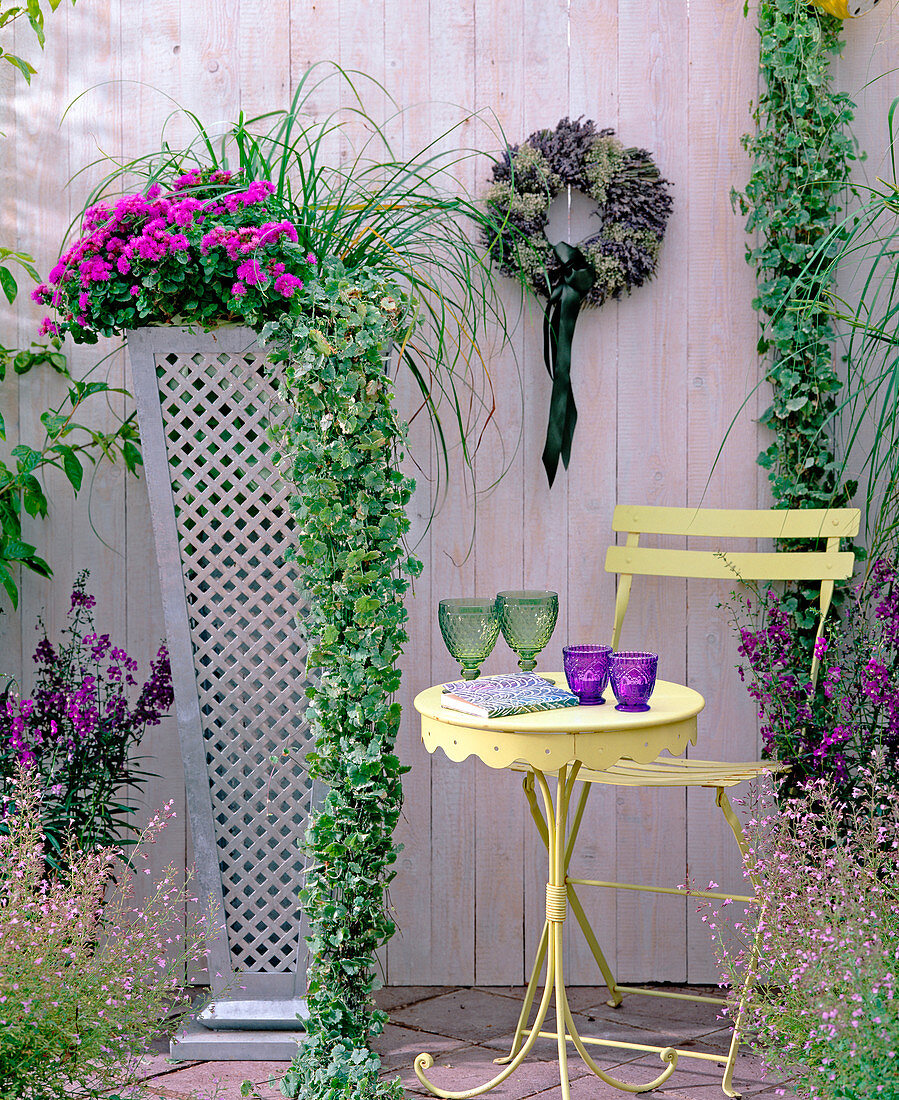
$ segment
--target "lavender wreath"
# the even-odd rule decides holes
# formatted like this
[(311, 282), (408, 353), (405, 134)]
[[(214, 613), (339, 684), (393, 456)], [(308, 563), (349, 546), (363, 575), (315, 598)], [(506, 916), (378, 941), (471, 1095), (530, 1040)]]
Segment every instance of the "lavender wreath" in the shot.
[[(572, 338), (580, 306), (598, 306), (643, 284), (654, 274), (672, 203), (667, 184), (646, 149), (625, 148), (611, 129), (597, 130), (594, 122), (563, 118), (554, 130), (535, 131), (520, 145), (509, 147), (493, 165), (493, 182), (485, 200), (495, 225), (484, 239), (492, 259), (502, 272), (516, 278), (537, 295), (545, 298), (544, 360), (553, 385), (543, 462), (551, 486), (560, 460), (568, 468), (577, 413), (570, 378)], [(575, 246), (563, 242), (553, 245), (546, 236), (549, 209), (554, 198), (570, 186), (595, 200), (599, 229)]]
[(538, 296), (549, 298), (559, 279), (562, 263), (546, 236), (549, 209), (554, 198), (569, 186), (593, 198), (600, 229), (576, 245), (595, 271), (593, 282), (583, 299), (584, 306), (600, 306), (610, 298), (618, 298), (653, 277), (672, 204), (667, 184), (646, 149), (625, 148), (611, 129), (597, 130), (594, 122), (565, 118), (552, 130), (537, 130), (519, 145), (509, 147), (492, 166), (493, 183), (485, 198), (499, 228), (486, 241), (492, 258), (502, 272), (518, 279)]

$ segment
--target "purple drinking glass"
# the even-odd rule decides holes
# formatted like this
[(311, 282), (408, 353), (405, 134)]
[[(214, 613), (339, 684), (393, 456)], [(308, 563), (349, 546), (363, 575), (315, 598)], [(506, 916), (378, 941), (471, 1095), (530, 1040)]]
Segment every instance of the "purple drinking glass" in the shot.
[(643, 712), (649, 710), (648, 701), (654, 689), (657, 675), (658, 655), (653, 653), (634, 651), (624, 651), (611, 654), (609, 661), (610, 665), (610, 684), (618, 702), (615, 709), (625, 712)]
[(575, 645), (562, 648), (564, 671), (569, 688), (578, 698), (581, 705), (598, 705), (604, 703), (603, 693), (608, 683), (609, 675), (609, 659), (612, 647), (603, 645)]

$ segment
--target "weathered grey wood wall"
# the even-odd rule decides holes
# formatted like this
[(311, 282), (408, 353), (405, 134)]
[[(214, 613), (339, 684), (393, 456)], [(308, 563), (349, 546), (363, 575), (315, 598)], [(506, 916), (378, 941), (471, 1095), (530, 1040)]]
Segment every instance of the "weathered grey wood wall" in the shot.
[[(460, 0), (452, 4), (406, 0), (83, 0), (54, 14), (32, 88), (4, 73), (1, 241), (32, 252), (46, 273), (95, 169), (65, 188), (66, 180), (100, 155), (131, 157), (152, 148), (176, 103), (213, 122), (281, 106), (308, 64), (326, 57), (375, 76), (404, 107), (401, 141), (409, 153), (464, 117), (452, 141), (491, 150), (497, 140), (469, 110), (491, 109), (512, 140), (570, 114), (614, 127), (626, 143), (647, 146), (674, 185), (675, 209), (656, 281), (625, 301), (583, 316), (576, 339), (575, 382), (580, 418), (571, 469), (548, 491), (540, 463), (549, 387), (541, 362), (540, 313), (527, 301), (511, 353), (489, 362), (497, 397), (496, 427), (477, 455), (478, 482), (487, 486), (514, 450), (510, 472), (479, 505), (472, 551), (473, 502), (460, 477), (418, 548), (426, 568), (409, 602), (412, 643), (405, 661), (401, 753), (411, 766), (400, 838), (405, 845), (391, 899), (401, 929), (384, 957), (391, 983), (518, 983), (542, 921), (544, 866), (515, 777), (423, 753), (410, 703), (415, 690), (454, 673), (435, 624), (438, 598), (524, 585), (557, 589), (563, 608), (546, 664), (558, 668), (562, 642), (604, 639), (610, 632), (613, 585), (601, 568), (614, 501), (755, 506), (768, 499), (754, 461), (762, 442), (752, 416), (758, 407), (753, 280), (743, 261), (742, 219), (731, 211), (730, 189), (746, 180), (747, 160), (740, 143), (756, 88), (757, 39), (740, 0)], [(67, 590), (75, 571), (90, 566), (102, 626), (145, 662), (164, 632), (144, 483), (104, 467), (76, 504), (60, 485), (49, 521), (29, 527), (57, 570), (52, 585), (25, 578), (20, 613), (0, 617), (0, 668), (28, 675), (37, 613), (56, 629), (68, 605)], [(597, 792), (582, 831), (579, 873), (591, 877), (733, 882), (740, 874), (707, 800), (670, 793)], [(756, 752), (753, 713), (733, 671), (733, 648), (713, 584), (644, 587), (631, 606), (630, 641), (660, 648), (665, 677), (686, 680), (707, 695), (699, 752), (745, 758)], [(606, 896), (591, 903), (623, 978), (713, 978), (704, 929), (682, 900)], [(838, 80), (859, 102), (858, 136), (870, 155), (862, 177), (886, 173), (886, 107), (899, 88), (896, 73), (869, 85), (895, 60), (895, 17), (880, 10), (848, 27)], [(6, 383), (1, 399), (11, 438), (37, 439), (37, 415), (61, 394), (54, 378), (36, 376)], [(161, 774), (145, 788), (147, 807), (169, 798), (184, 806), (176, 732), (170, 720), (146, 739), (150, 769)], [(5, 316), (1, 343), (28, 345), (39, 313), (25, 301)], [(419, 534), (427, 514), (428, 434), (420, 416), (411, 430), (423, 488), (416, 503)], [(182, 815), (155, 860), (183, 862), (190, 850)], [(585, 951), (576, 942), (569, 950), (580, 981), (594, 982)], [(126, 357), (118, 352), (100, 369), (127, 381)], [(483, 187), (487, 167), (470, 162), (464, 183)], [(727, 426), (740, 414), (715, 473), (712, 464)], [(501, 641), (486, 671), (511, 665)], [(81, 369), (96, 361), (96, 351), (77, 349), (72, 357)], [(16, 32), (15, 51), (36, 54), (24, 33)], [(399, 399), (412, 411), (415, 396), (407, 389)], [(62, 122), (64, 107), (85, 92)]]

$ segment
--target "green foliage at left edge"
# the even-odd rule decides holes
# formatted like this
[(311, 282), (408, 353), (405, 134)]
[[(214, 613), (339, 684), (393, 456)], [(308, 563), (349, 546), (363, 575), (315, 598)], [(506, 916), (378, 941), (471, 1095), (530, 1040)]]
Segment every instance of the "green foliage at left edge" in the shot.
[(392, 343), (404, 343), (411, 311), (400, 290), (377, 275), (332, 261), (322, 264), (321, 279), (304, 289), (305, 300), (291, 314), (264, 326), (261, 339), (271, 347), (280, 393), (291, 414), (271, 429), (277, 449), (275, 460), (292, 487), (290, 508), (296, 523), (297, 543), (286, 554), (297, 564), (298, 586), (307, 605), (300, 623), (308, 641), (311, 682), (307, 715), (316, 744), (307, 757), (311, 777), (328, 787), (323, 804), (313, 811), (305, 842), (307, 869), (301, 900), (311, 929), (307, 1037), (281, 1086), (286, 1095), (307, 1100), (343, 1100), (403, 1096), (398, 1082), (378, 1083), (379, 1061), (369, 1041), (381, 1031), (387, 1016), (374, 1007), (375, 952), (395, 931), (383, 899), (397, 855), (392, 836), (402, 805), (401, 763), (393, 750), (400, 720), (398, 659), (407, 640), (403, 594), (422, 565), (404, 549), (403, 537), (410, 526), (405, 510), (415, 484), (397, 469), (406, 429), (397, 419), (384, 356)]
[[(28, 0), (24, 3), (9, 4), (4, 0), (0, 0), (0, 32), (9, 30), (16, 21), (24, 17), (30, 26), (42, 50), (45, 45), (45, 15), (41, 5), (41, 0)], [(0, 41), (0, 60), (9, 63), (29, 84), (36, 71), (29, 61), (7, 50), (4, 43)], [(44, 0), (51, 12), (56, 10), (63, 0)], [(5, 270), (0, 264), (0, 273)], [(71, 0), (73, 6), (77, 0)]]
[[(46, 517), (49, 503), (40, 475), (54, 465), (64, 473), (77, 496), (85, 473), (84, 458), (93, 464), (105, 458), (113, 462), (119, 454), (130, 472), (136, 473), (141, 460), (137, 424), (133, 413), (108, 434), (74, 421), (74, 416), (86, 399), (100, 392), (122, 392), (96, 381), (72, 379), (58, 340), (49, 345), (34, 343), (27, 349), (0, 347), (0, 383), (5, 379), (9, 367), (20, 377), (40, 365), (47, 365), (71, 382), (65, 403), (40, 414), (46, 435), (39, 449), (20, 442), (10, 452), (15, 464), (0, 459), (0, 584), (14, 609), (18, 607), (20, 568), (26, 568), (46, 578), (53, 575), (49, 564), (37, 553), (37, 547), (22, 540), (22, 512), (34, 517)], [(42, 4), (54, 13), (63, 0), (28, 0), (24, 3), (10, 3), (0, 0), (0, 34), (9, 35), (16, 20), (26, 19), (42, 50), (45, 45), (45, 14)], [(21, 268), (34, 282), (40, 279), (32, 255), (0, 244), (0, 292), (12, 306), (20, 289), (12, 267)], [(0, 62), (10, 63), (29, 83), (36, 70), (29, 62), (5, 49), (6, 39), (0, 41)], [(6, 423), (0, 407), (0, 440), (6, 441)]]
[[(142, 460), (135, 412), (121, 419), (111, 432), (102, 432), (81, 421), (85, 404), (102, 394), (127, 393), (103, 381), (90, 379), (91, 371), (80, 380), (72, 377), (57, 339), (50, 344), (33, 343), (29, 349), (12, 349), (0, 346), (0, 382), (4, 381), (10, 369), (20, 377), (39, 367), (50, 367), (67, 382), (66, 396), (60, 404), (45, 411), (39, 416), (45, 435), (37, 448), (21, 441), (11, 448), (9, 459), (0, 458), (0, 585), (15, 610), (18, 606), (21, 567), (46, 578), (53, 576), (50, 565), (38, 552), (38, 548), (23, 540), (23, 516), (46, 518), (50, 505), (44, 479), (52, 467), (63, 473), (77, 497), (90, 467), (104, 460), (114, 462), (121, 458), (128, 471), (136, 475)], [(0, 441), (6, 441), (6, 425), (0, 409)]]

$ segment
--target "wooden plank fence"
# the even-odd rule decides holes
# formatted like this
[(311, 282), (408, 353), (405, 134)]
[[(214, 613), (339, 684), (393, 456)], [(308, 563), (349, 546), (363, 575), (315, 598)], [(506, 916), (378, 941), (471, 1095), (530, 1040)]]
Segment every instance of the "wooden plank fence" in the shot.
[[(569, 114), (615, 128), (624, 142), (647, 147), (674, 186), (675, 208), (656, 281), (627, 300), (582, 315), (575, 344), (574, 380), (580, 416), (571, 469), (548, 490), (540, 461), (550, 387), (541, 360), (540, 309), (526, 300), (511, 351), (489, 360), (497, 398), (496, 426), (477, 455), (478, 482), (489, 485), (514, 451), (510, 470), (491, 493), (479, 500), (473, 545), (474, 500), (462, 477), (454, 477), (441, 513), (427, 528), (429, 483), (436, 467), (423, 417), (414, 422), (410, 439), (420, 489), (413, 506), (417, 551), (426, 566), (409, 601), (412, 642), (404, 661), (402, 757), (411, 765), (399, 838), (405, 846), (390, 897), (401, 930), (383, 957), (391, 984), (520, 983), (542, 923), (544, 855), (530, 833), (516, 777), (424, 753), (411, 704), (415, 691), (455, 672), (435, 624), (437, 599), (520, 586), (558, 589), (562, 609), (545, 667), (559, 667), (564, 641), (604, 640), (610, 633), (614, 585), (601, 567), (615, 501), (760, 507), (769, 499), (754, 460), (764, 441), (752, 418), (760, 406), (752, 274), (744, 263), (742, 218), (731, 210), (730, 189), (745, 182), (749, 165), (741, 145), (757, 83), (757, 35), (739, 0), (520, 0), (446, 5), (397, 0), (83, 0), (51, 17), (43, 56), (17, 31), (14, 49), (34, 58), (39, 74), (30, 88), (2, 74), (1, 242), (29, 251), (48, 272), (96, 168), (65, 189), (65, 179), (102, 155), (129, 158), (153, 147), (176, 102), (213, 122), (283, 106), (304, 69), (323, 57), (373, 75), (407, 110), (400, 127), (400, 146), (410, 153), (464, 118), (450, 139), (461, 147), (496, 148), (496, 135), (475, 111), (491, 110), (512, 141)], [(29, 680), (36, 616), (58, 629), (75, 572), (90, 567), (102, 626), (146, 664), (164, 632), (144, 483), (104, 468), (78, 503), (54, 481), (52, 517), (29, 529), (56, 569), (52, 585), (25, 577), (20, 613), (0, 616), (0, 668)], [(737, 882), (740, 870), (708, 801), (677, 792), (596, 791), (583, 826), (577, 873), (584, 877)], [(755, 715), (734, 672), (735, 649), (717, 604), (728, 586), (694, 582), (644, 586), (633, 602), (628, 641), (661, 650), (663, 675), (697, 686), (710, 701), (701, 721), (700, 755), (746, 758), (756, 752)], [(705, 931), (683, 899), (588, 898), (622, 979), (715, 980)], [(869, 83), (891, 67), (896, 25), (891, 11), (879, 10), (848, 26), (838, 82), (859, 101), (858, 135), (870, 155), (858, 178), (871, 180), (887, 171), (886, 110), (899, 88), (897, 73)], [(54, 378), (37, 375), (6, 382), (1, 395), (11, 438), (36, 439), (38, 414), (61, 392)], [(154, 778), (143, 793), (148, 811), (171, 797), (184, 809), (176, 730), (171, 720), (149, 733), (145, 749)], [(36, 334), (37, 306), (3, 313), (2, 343), (26, 346)], [(156, 866), (190, 860), (183, 813), (153, 854)], [(575, 941), (569, 949), (574, 981), (595, 982), (586, 951)], [(468, 161), (460, 179), (471, 189), (486, 189), (487, 166)], [(484, 671), (508, 669), (511, 657), (501, 641)], [(417, 402), (413, 387), (401, 379), (398, 401), (411, 414)], [(118, 352), (103, 370), (127, 380), (126, 357)], [(96, 349), (77, 349), (72, 358), (84, 370), (96, 359)], [(723, 456), (711, 471), (724, 432), (742, 407)], [(513, 316), (519, 301), (510, 283), (503, 290)], [(561, 206), (552, 221), (566, 235), (567, 211)], [(324, 113), (340, 105), (322, 95), (315, 108)], [(62, 122), (65, 106), (85, 94)]]

